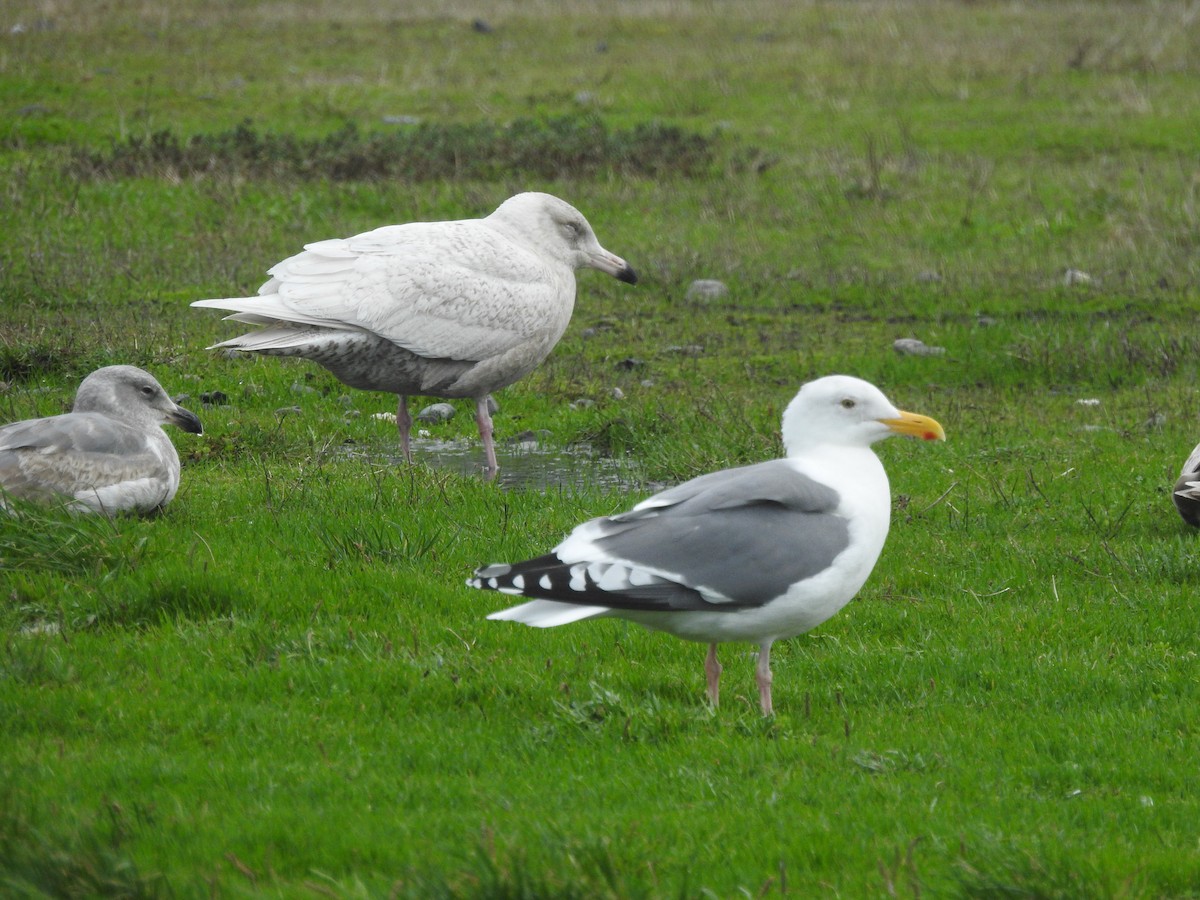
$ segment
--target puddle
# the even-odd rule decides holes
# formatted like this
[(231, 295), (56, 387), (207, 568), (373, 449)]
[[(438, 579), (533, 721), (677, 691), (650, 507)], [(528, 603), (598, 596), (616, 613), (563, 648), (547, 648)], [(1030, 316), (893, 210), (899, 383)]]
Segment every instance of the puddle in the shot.
[[(553, 447), (531, 440), (497, 443), (496, 449), (500, 470), (495, 482), (503, 488), (533, 490), (574, 489), (599, 486), (635, 490), (644, 484), (635, 465), (629, 460), (604, 456), (594, 452), (590, 447), (577, 445), (570, 448)], [(453, 441), (414, 437), (412, 443), (414, 460), (438, 470), (454, 472), (461, 475), (483, 477), (483, 451), (480, 444), (463, 440)], [(383, 447), (370, 447), (357, 444), (344, 446), (337, 452), (349, 458), (381, 460), (398, 465), (405, 464), (400, 454)]]

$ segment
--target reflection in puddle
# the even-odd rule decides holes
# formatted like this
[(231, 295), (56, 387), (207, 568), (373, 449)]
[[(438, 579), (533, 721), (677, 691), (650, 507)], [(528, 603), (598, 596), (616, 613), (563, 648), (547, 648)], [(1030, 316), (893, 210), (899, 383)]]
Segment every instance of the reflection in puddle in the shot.
[[(500, 470), (495, 482), (505, 488), (535, 490), (605, 486), (610, 487), (635, 488), (642, 485), (635, 466), (630, 460), (600, 455), (584, 444), (567, 448), (547, 446), (531, 438), (530, 440), (497, 443), (496, 449)], [(483, 477), (483, 453), (479, 443), (462, 440), (453, 441), (414, 437), (412, 443), (414, 460), (435, 469), (465, 475)], [(348, 457), (383, 460), (400, 465), (404, 460), (398, 453), (382, 448), (371, 448), (360, 445), (345, 445), (340, 451)]]

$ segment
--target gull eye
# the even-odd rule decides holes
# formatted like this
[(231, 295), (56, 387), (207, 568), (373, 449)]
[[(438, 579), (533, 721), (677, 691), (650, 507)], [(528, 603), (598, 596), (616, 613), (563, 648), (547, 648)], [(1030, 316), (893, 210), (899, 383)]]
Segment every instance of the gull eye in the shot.
[(856, 401), (850, 398), (845, 398), (840, 401), (841, 407), (848, 410), (856, 407)]
[(153, 396), (155, 392), (152, 386), (148, 385), (143, 385), (140, 389), (141, 394), (148, 397)]

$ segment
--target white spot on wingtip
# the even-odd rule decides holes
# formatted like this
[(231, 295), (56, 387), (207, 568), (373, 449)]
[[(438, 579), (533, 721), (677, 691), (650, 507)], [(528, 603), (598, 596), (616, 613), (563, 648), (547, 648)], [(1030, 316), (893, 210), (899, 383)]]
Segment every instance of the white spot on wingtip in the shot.
[(544, 590), (550, 590), (552, 587), (552, 582), (550, 576), (547, 574), (543, 574), (538, 582), (540, 588)]
[(523, 575), (515, 575), (512, 580), (512, 587), (519, 591), (523, 591), (525, 587), (525, 581)]
[(580, 564), (571, 567), (570, 574), (569, 589), (576, 591), (584, 591), (586, 588), (586, 576), (587, 566)]

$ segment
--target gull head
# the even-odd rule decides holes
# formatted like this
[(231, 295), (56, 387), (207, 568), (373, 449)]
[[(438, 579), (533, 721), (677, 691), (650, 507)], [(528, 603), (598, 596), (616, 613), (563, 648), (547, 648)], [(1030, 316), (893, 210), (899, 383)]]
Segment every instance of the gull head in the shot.
[(896, 434), (917, 437), (927, 440), (945, 440), (944, 428), (931, 417), (898, 410), (877, 387), (861, 379), (843, 375), (831, 375), (804, 384), (784, 412), (782, 424), (783, 441), (788, 455), (793, 455), (807, 448), (824, 444), (851, 447), (866, 447), (879, 440)]
[(520, 241), (533, 245), (538, 253), (564, 263), (573, 269), (594, 268), (627, 283), (635, 284), (638, 276), (625, 260), (603, 248), (586, 218), (572, 205), (550, 194), (535, 192), (516, 194), (502, 203), (486, 220)]
[(99, 368), (87, 376), (78, 388), (72, 412), (98, 412), (140, 427), (173, 424), (190, 433), (202, 434), (202, 426), (197, 416), (173, 401), (154, 377), (142, 369), (127, 364)]

